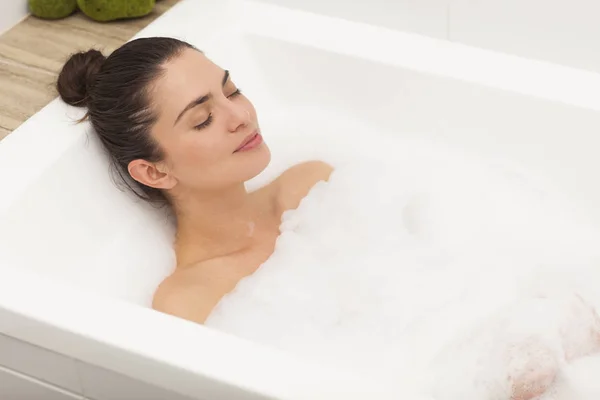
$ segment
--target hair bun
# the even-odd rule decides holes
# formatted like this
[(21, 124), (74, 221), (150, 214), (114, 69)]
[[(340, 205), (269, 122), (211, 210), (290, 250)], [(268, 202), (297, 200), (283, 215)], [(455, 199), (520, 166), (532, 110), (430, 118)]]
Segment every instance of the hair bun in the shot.
[(62, 69), (58, 77), (57, 84), (57, 89), (60, 96), (64, 102), (72, 106), (85, 107), (88, 105), (88, 93), (90, 85), (93, 83), (95, 75), (100, 69), (106, 58), (100, 51), (92, 49), (85, 52), (74, 53), (65, 64)]

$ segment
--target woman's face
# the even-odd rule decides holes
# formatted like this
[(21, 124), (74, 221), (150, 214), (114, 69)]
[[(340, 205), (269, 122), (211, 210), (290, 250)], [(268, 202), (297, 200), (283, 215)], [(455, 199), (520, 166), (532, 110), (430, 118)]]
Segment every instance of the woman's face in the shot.
[(265, 169), (271, 159), (269, 149), (262, 141), (256, 112), (252, 104), (237, 88), (228, 72), (213, 63), (200, 52), (192, 49), (187, 49), (166, 64), (164, 75), (157, 81), (151, 94), (158, 119), (152, 131), (153, 137), (160, 147), (165, 157), (161, 167), (173, 186), (164, 188), (180, 191), (217, 190), (249, 180)]

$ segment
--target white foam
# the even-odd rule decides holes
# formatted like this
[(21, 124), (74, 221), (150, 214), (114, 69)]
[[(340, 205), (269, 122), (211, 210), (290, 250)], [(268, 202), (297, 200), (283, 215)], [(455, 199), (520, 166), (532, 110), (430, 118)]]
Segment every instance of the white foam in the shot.
[(596, 269), (598, 233), (581, 217), (564, 196), (553, 191), (551, 186), (516, 166), (500, 160), (483, 160), (462, 150), (393, 133), (374, 133), (359, 122), (307, 110), (295, 110), (293, 114), (277, 116), (262, 129), (274, 155), (272, 167), (248, 185), (258, 187), (295, 162), (311, 159), (327, 160), (337, 168), (328, 183), (319, 182), (296, 210), (285, 213), (274, 255), (253, 275), (240, 282), (234, 291), (221, 301), (206, 323), (211, 327), (274, 346), (315, 360), (358, 369), (404, 385), (422, 385), (424, 391), (438, 399), (505, 399), (508, 392), (507, 370), (524, 360), (506, 362), (506, 352), (521, 340), (532, 337), (552, 350), (562, 364), (560, 334), (574, 292), (593, 305), (600, 305), (600, 298), (592, 283), (600, 274)]

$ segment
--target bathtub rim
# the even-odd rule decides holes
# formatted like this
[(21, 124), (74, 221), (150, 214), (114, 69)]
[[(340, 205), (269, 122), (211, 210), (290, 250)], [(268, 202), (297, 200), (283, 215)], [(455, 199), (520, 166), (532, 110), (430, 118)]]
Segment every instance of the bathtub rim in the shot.
[[(333, 395), (358, 399), (374, 390), (374, 382), (363, 376), (358, 380), (350, 370), (343, 371), (301, 359), (273, 348), (248, 341), (207, 327), (136, 305), (80, 290), (59, 282), (48, 281), (37, 274), (11, 270), (11, 280), (0, 280), (0, 333), (92, 365), (125, 375), (134, 379), (192, 398), (201, 398), (198, 393), (207, 393), (205, 398), (226, 399), (232, 398), (247, 399), (277, 398), (282, 399), (326, 399)], [(382, 388), (381, 398), (387, 398)], [(128, 333), (123, 335), (124, 326)]]
[[(170, 22), (180, 13), (187, 13), (189, 9), (200, 4), (208, 9), (203, 30), (208, 47), (221, 38), (236, 35), (257, 36), (351, 56), (391, 66), (523, 95), (543, 101), (555, 102), (571, 107), (600, 111), (600, 73), (593, 72), (473, 47), (420, 35), (287, 8), (250, 0), (231, 0), (220, 2), (209, 0), (181, 1), (131, 39), (164, 35)], [(19, 171), (19, 174), (4, 174), (4, 185), (11, 188), (11, 192), (0, 197), (0, 213), (5, 211), (46, 167), (57, 160), (64, 151), (81, 140), (84, 135), (68, 130), (42, 135), (34, 128), (39, 120), (51, 114), (67, 124), (74, 124), (85, 112), (65, 104), (57, 97), (0, 142), (0, 171)], [(217, 29), (220, 19), (213, 17), (228, 12), (236, 13), (245, 22), (229, 32)], [(18, 150), (25, 147), (33, 153), (24, 158)], [(388, 52), (388, 48), (396, 48), (396, 52)], [(324, 29), (329, 35), (319, 35)], [(304, 26), (311, 26), (312, 30), (305, 30)]]
[[(200, 378), (216, 389), (225, 385), (233, 390), (241, 385), (247, 393), (262, 393), (283, 398), (314, 398), (314, 392), (304, 393), (308, 397), (302, 397), (302, 385), (323, 383), (324, 373), (317, 372), (317, 366), (305, 364), (266, 348), (215, 332), (178, 319), (126, 303), (94, 296), (57, 283), (50, 283), (38, 276), (15, 270), (14, 277), (0, 280), (0, 315), (6, 316), (0, 324), (0, 332), (59, 353), (151, 383), (156, 383), (153, 371), (144, 371), (111, 358), (120, 351), (140, 360), (152, 360), (158, 369), (162, 364), (164, 371), (181, 368)], [(589, 109), (600, 110), (600, 74), (475, 48), (417, 35), (264, 4), (243, 1), (243, 12), (250, 16), (273, 15), (281, 17), (262, 18), (264, 23), (244, 27), (249, 33), (377, 61), (396, 66), (469, 82)], [(65, 112), (75, 119), (79, 112), (65, 106), (57, 98), (0, 143), (0, 171), (19, 170), (20, 174), (8, 178), (6, 185), (12, 189), (10, 195), (0, 197), (0, 212), (5, 211), (40, 173), (66, 150), (84, 138), (71, 132), (56, 132), (49, 138), (30, 128), (48, 112)], [(156, 346), (161, 343), (164, 330), (182, 332), (194, 338), (186, 344), (196, 344), (200, 337), (210, 338), (202, 349), (196, 349), (194, 355), (201, 355), (201, 350), (210, 351), (240, 349), (238, 370), (217, 373), (213, 365), (194, 363), (187, 352), (158, 350)], [(137, 338), (131, 338), (109, 326), (115, 320), (129, 321), (140, 318), (135, 328), (150, 333), (145, 342), (156, 345), (141, 348)], [(283, 370), (282, 365), (306, 374), (302, 380), (285, 381), (286, 373), (275, 385), (270, 377)], [(159, 19), (134, 37), (156, 36), (164, 27), (163, 20)], [(30, 145), (35, 141), (39, 157), (24, 160), (16, 150)], [(167, 388), (193, 397), (199, 389), (189, 382), (183, 386), (171, 385)], [(26, 317), (41, 329), (49, 322), (52, 326), (47, 332), (61, 331), (63, 333), (44, 335), (32, 330), (23, 321)], [(90, 348), (61, 342), (68, 338), (76, 339), (106, 353), (103, 357), (90, 353)], [(377, 47), (369, 46), (373, 42), (396, 46), (400, 54), (392, 55)], [(29, 298), (15, 289), (32, 283), (37, 298)], [(166, 13), (167, 17), (186, 10), (192, 0), (179, 3)], [(247, 364), (247, 360), (258, 356), (271, 359), (263, 367)], [(314, 35), (326, 25), (330, 34), (326, 39)], [(84, 309), (96, 311), (96, 319), (87, 318), (81, 313)], [(309, 21), (314, 27), (312, 34), (302, 29)], [(75, 308), (71, 302), (73, 298), (81, 299)], [(251, 380), (248, 371), (255, 372)]]

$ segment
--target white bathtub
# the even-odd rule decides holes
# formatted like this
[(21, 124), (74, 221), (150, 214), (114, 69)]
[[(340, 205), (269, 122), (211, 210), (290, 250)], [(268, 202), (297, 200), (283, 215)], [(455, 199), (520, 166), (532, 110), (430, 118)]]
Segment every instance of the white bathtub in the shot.
[[(108, 282), (102, 294), (86, 289), (85, 281), (102, 279), (102, 266), (127, 268), (148, 257), (162, 238), (160, 212), (134, 204), (129, 195), (115, 189), (96, 141), (85, 134), (88, 124), (74, 125), (73, 118), (82, 114), (55, 100), (0, 143), (0, 173), (2, 184), (0, 199), (0, 399), (211, 399), (343, 399), (386, 398), (382, 387), (344, 371), (328, 369), (128, 302), (124, 282)], [(486, 156), (508, 158), (554, 180), (590, 218), (600, 223), (600, 157), (600, 75), (495, 53), (372, 26), (245, 1), (187, 0), (179, 4), (137, 36), (174, 36), (190, 41), (234, 74), (236, 82), (245, 89), (261, 114), (308, 104), (362, 118), (375, 128), (438, 139), (475, 150)], [(142, 225), (158, 231), (140, 240), (130, 234)], [(165, 257), (150, 263), (170, 262)]]

